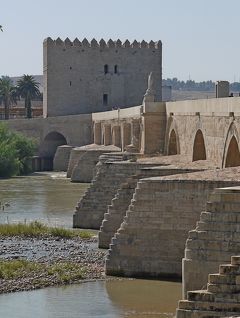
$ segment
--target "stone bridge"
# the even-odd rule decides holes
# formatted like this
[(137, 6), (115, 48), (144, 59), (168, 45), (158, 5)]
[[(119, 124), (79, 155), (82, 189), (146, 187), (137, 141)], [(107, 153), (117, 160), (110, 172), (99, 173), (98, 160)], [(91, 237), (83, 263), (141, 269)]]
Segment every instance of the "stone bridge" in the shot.
[(191, 161), (204, 160), (209, 160), (218, 167), (225, 167), (236, 166), (240, 164), (240, 158), (238, 149), (240, 132), (240, 100), (237, 96), (232, 98), (225, 98), (202, 100), (183, 101), (162, 103), (158, 102), (145, 103), (141, 106), (98, 113), (44, 118), (24, 119), (15, 119), (7, 122), (10, 128), (21, 132), (36, 139), (39, 145), (38, 152), (39, 157), (53, 157), (59, 145), (81, 146), (93, 143), (99, 145), (114, 145), (123, 150), (130, 145), (135, 148), (135, 151), (144, 154), (182, 155), (191, 157)]
[[(112, 144), (131, 149), (127, 144), (131, 141), (131, 145), (138, 154), (136, 163), (126, 161), (118, 162), (102, 162), (99, 166), (96, 174), (88, 190), (78, 204), (74, 216), (74, 227), (100, 228), (99, 237), (99, 247), (110, 247), (106, 263), (106, 272), (113, 275), (159, 277), (181, 277), (185, 243), (188, 237), (188, 232), (193, 229), (205, 207), (209, 195), (216, 188), (240, 185), (239, 169), (232, 168), (240, 165), (239, 141), (240, 127), (240, 97), (212, 99), (162, 103), (146, 102), (141, 106), (140, 115), (130, 126), (110, 117), (101, 117), (95, 118), (93, 131), (95, 143), (108, 145)], [(191, 273), (187, 277), (188, 281), (194, 279)], [(130, 136), (126, 144), (126, 135)]]
[(91, 143), (92, 141), (92, 116), (87, 114), (87, 115), (64, 116), (44, 118), (20, 119), (13, 119), (6, 122), (10, 129), (18, 131), (31, 138), (35, 139), (38, 146), (38, 150), (36, 155), (42, 158), (48, 158), (52, 161), (58, 146), (63, 145), (79, 146)]
[(182, 101), (167, 103), (167, 128), (166, 135), (165, 154), (171, 155), (175, 154), (190, 155), (193, 161), (202, 160), (209, 160), (216, 164), (220, 168), (240, 165), (239, 147), (240, 119), (240, 97), (234, 97), (232, 98), (227, 98), (200, 100)]
[[(79, 227), (100, 229), (99, 236), (99, 247), (110, 247), (106, 263), (106, 273), (129, 276), (182, 277), (182, 259), (184, 255), (185, 243), (188, 237), (188, 232), (195, 228), (196, 223), (200, 218), (200, 213), (204, 210), (209, 195), (216, 188), (240, 186), (239, 168), (234, 168), (240, 165), (239, 141), (240, 135), (240, 97), (213, 99), (162, 103), (145, 101), (141, 106), (88, 115), (79, 115), (27, 120), (12, 120), (8, 122), (9, 127), (36, 138), (40, 143), (38, 155), (52, 157), (59, 145), (81, 146), (93, 143), (106, 149), (112, 144), (120, 150), (127, 150), (136, 153), (136, 162), (126, 160), (118, 162), (108, 161), (111, 156), (97, 165), (97, 172), (83, 198), (79, 201), (74, 216), (74, 227)], [(218, 262), (222, 261), (217, 243), (210, 246), (217, 257)], [(84, 169), (84, 160), (89, 162), (91, 155), (79, 160), (78, 170)], [(194, 280), (195, 272), (183, 273), (188, 282)], [(231, 254), (231, 242), (226, 239), (225, 249)], [(201, 250), (202, 243), (195, 242)], [(88, 165), (89, 170), (94, 166)], [(235, 254), (238, 252), (236, 244)], [(224, 230), (224, 226), (218, 227)]]

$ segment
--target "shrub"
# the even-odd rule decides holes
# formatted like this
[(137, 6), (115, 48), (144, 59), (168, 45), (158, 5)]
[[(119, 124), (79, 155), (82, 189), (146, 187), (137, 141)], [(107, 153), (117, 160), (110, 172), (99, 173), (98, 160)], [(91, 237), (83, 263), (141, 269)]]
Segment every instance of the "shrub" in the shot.
[(17, 175), (29, 173), (31, 171), (30, 160), (31, 156), (33, 156), (35, 148), (35, 145), (32, 139), (30, 139), (20, 134), (15, 132), (11, 132), (4, 124), (0, 124), (0, 177), (10, 177), (14, 175)]
[(26, 137), (20, 134), (14, 134), (13, 141), (13, 143), (17, 152), (17, 155), (20, 163), (19, 170), (19, 174), (26, 174), (30, 172), (31, 172), (30, 159), (33, 156), (35, 148), (35, 145), (32, 139)]
[(12, 176), (18, 174), (20, 165), (20, 161), (17, 157), (17, 153), (16, 149), (12, 146), (10, 142), (8, 145), (7, 141), (3, 141), (5, 142), (0, 143), (0, 177), (3, 177), (7, 178)]

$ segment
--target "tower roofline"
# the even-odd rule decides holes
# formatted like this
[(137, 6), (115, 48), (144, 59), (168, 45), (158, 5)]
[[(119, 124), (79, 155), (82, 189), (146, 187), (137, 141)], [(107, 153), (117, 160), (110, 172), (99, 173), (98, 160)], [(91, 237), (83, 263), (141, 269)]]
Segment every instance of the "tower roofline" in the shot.
[(76, 37), (74, 41), (70, 41), (69, 37), (64, 40), (58, 37), (55, 41), (50, 37), (49, 37), (44, 40), (44, 44), (51, 45), (56, 45), (69, 46), (80, 47), (78, 46), (94, 48), (98, 47), (105, 48), (148, 48), (161, 49), (162, 45), (162, 43), (160, 40), (155, 42), (151, 40), (152, 41), (147, 42), (143, 40), (143, 41), (139, 42), (135, 40), (131, 43), (128, 39), (124, 42), (118, 39), (114, 41), (110, 38), (107, 42), (102, 39), (98, 42), (94, 37), (91, 41), (89, 41), (85, 38), (81, 41), (77, 38)]

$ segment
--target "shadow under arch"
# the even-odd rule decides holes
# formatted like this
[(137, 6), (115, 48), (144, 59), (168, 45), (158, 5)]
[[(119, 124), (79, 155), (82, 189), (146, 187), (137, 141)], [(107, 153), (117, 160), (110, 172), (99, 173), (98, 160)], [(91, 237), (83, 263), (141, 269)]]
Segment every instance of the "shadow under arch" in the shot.
[(240, 166), (240, 154), (238, 144), (235, 136), (232, 136), (232, 137), (229, 144), (227, 154), (226, 156), (225, 167), (233, 167)]
[[(235, 124), (233, 120), (230, 125), (228, 129), (227, 134), (225, 139), (224, 148), (222, 159), (222, 168), (227, 167), (239, 166), (240, 164), (238, 164), (238, 156), (239, 146), (238, 148), (239, 141), (239, 137), (237, 129)], [(237, 156), (235, 159), (234, 156)], [(230, 145), (231, 143), (231, 147), (230, 149)], [(236, 155), (231, 155), (234, 154)]]
[(170, 135), (168, 145), (168, 149), (167, 154), (170, 155), (175, 155), (179, 153), (179, 143), (177, 141), (177, 135), (175, 129), (172, 129)]
[(101, 143), (106, 146), (111, 145), (112, 141), (112, 133), (111, 124), (105, 124), (103, 125), (102, 138), (103, 142)]
[(172, 116), (171, 115), (167, 123), (167, 127), (166, 130), (167, 132), (165, 136), (165, 146), (164, 153), (167, 155), (173, 155), (180, 154), (180, 142), (179, 138), (178, 129), (175, 118)]
[(204, 139), (202, 131), (199, 129), (198, 129), (195, 136), (194, 141), (193, 150), (193, 154), (192, 161), (205, 160), (206, 160), (206, 151)]
[(60, 133), (56, 131), (51, 131), (53, 132), (48, 133), (45, 137), (39, 148), (39, 156), (43, 158), (47, 161), (48, 161), (47, 167), (49, 167), (45, 170), (52, 170), (54, 156), (56, 152), (58, 146), (65, 145), (67, 145), (67, 141), (63, 134)]

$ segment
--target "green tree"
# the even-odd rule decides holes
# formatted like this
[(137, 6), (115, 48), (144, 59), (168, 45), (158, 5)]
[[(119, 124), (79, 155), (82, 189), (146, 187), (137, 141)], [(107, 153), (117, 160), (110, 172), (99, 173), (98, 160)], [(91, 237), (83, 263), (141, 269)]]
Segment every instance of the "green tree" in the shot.
[(32, 99), (40, 96), (39, 85), (39, 83), (35, 81), (34, 77), (30, 75), (26, 75), (24, 74), (22, 78), (19, 81), (18, 79), (17, 85), (18, 91), (20, 96), (25, 99), (25, 103), (26, 115), (27, 118), (32, 118), (32, 108), (31, 103)]
[(1, 143), (0, 144), (0, 177), (2, 177), (7, 178), (18, 174), (20, 165), (17, 155), (16, 149), (12, 148), (12, 145), (7, 143), (8, 142), (3, 142)]
[(13, 136), (12, 140), (14, 148), (15, 148), (17, 153), (17, 157), (19, 161), (19, 168), (18, 172), (21, 176), (23, 174), (27, 174), (32, 171), (31, 162), (31, 158), (33, 155), (36, 148), (36, 146), (35, 142), (31, 139), (24, 136), (18, 133), (14, 133)]
[(10, 177), (14, 175), (26, 174), (31, 171), (30, 159), (33, 155), (35, 150), (35, 143), (30, 139), (20, 134), (15, 132), (11, 132), (4, 124), (0, 124), (0, 177)]
[(0, 80), (0, 104), (3, 104), (4, 106), (4, 110), (5, 120), (9, 120), (10, 106), (17, 103), (18, 95), (16, 87), (13, 84), (12, 80), (7, 76), (2, 76)]

